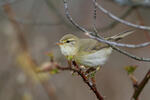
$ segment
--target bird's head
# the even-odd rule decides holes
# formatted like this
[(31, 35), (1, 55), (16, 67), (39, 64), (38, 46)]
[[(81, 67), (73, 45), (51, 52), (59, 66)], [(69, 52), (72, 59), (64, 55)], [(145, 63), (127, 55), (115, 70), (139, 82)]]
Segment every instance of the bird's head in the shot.
[(77, 52), (79, 48), (79, 38), (71, 34), (68, 34), (64, 36), (60, 39), (59, 43), (56, 44), (59, 45), (61, 50), (62, 54), (66, 56), (74, 56)]

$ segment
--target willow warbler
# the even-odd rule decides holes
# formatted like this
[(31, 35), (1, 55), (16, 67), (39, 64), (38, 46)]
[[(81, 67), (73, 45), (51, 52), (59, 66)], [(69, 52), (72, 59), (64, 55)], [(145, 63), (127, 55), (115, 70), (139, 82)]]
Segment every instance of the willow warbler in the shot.
[[(79, 38), (76, 36), (72, 34), (68, 34), (64, 35), (60, 40), (59, 43), (56, 44), (59, 45), (61, 50), (62, 54), (67, 57), (68, 60), (73, 60), (78, 64), (82, 65), (86, 67), (95, 67), (95, 68), (101, 65), (105, 64), (105, 63), (107, 60), (109, 56), (112, 52), (112, 48), (106, 44), (102, 43), (99, 42), (93, 39), (83, 39)], [(113, 40), (115, 40), (113, 41), (118, 40), (132, 33), (134, 31), (129, 31), (121, 33), (120, 33), (114, 36), (108, 38), (104, 38), (111, 41)]]

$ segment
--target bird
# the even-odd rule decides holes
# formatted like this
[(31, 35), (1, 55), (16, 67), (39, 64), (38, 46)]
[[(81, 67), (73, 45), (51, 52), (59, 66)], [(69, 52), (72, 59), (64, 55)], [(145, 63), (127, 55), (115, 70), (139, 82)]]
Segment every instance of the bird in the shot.
[[(105, 64), (109, 57), (112, 52), (113, 49), (107, 44), (99, 42), (96, 40), (88, 38), (80, 38), (72, 34), (66, 34), (61, 38), (57, 44), (58, 45), (59, 45), (61, 52), (68, 60), (73, 60), (78, 64), (83, 66), (87, 68), (93, 68), (95, 69)], [(134, 32), (134, 31), (129, 30), (131, 31), (128, 31), (122, 32), (116, 35), (109, 37), (105, 38), (106, 40), (113, 41), (117, 41)]]

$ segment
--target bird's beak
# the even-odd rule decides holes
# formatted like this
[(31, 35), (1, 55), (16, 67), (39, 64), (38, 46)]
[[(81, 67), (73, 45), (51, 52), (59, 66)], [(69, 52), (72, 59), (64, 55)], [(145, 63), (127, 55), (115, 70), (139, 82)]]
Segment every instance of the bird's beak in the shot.
[(59, 42), (57, 43), (55, 44), (57, 45), (62, 45), (64, 44)]

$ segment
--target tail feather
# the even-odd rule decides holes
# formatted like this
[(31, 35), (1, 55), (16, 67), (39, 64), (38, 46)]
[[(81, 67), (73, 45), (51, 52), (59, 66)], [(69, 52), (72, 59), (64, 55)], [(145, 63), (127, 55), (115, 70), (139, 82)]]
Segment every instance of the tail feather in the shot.
[(104, 39), (112, 41), (110, 40), (114, 41), (117, 41), (124, 38), (125, 37), (133, 33), (134, 32), (136, 31), (134, 30), (130, 30), (122, 32), (110, 37)]

